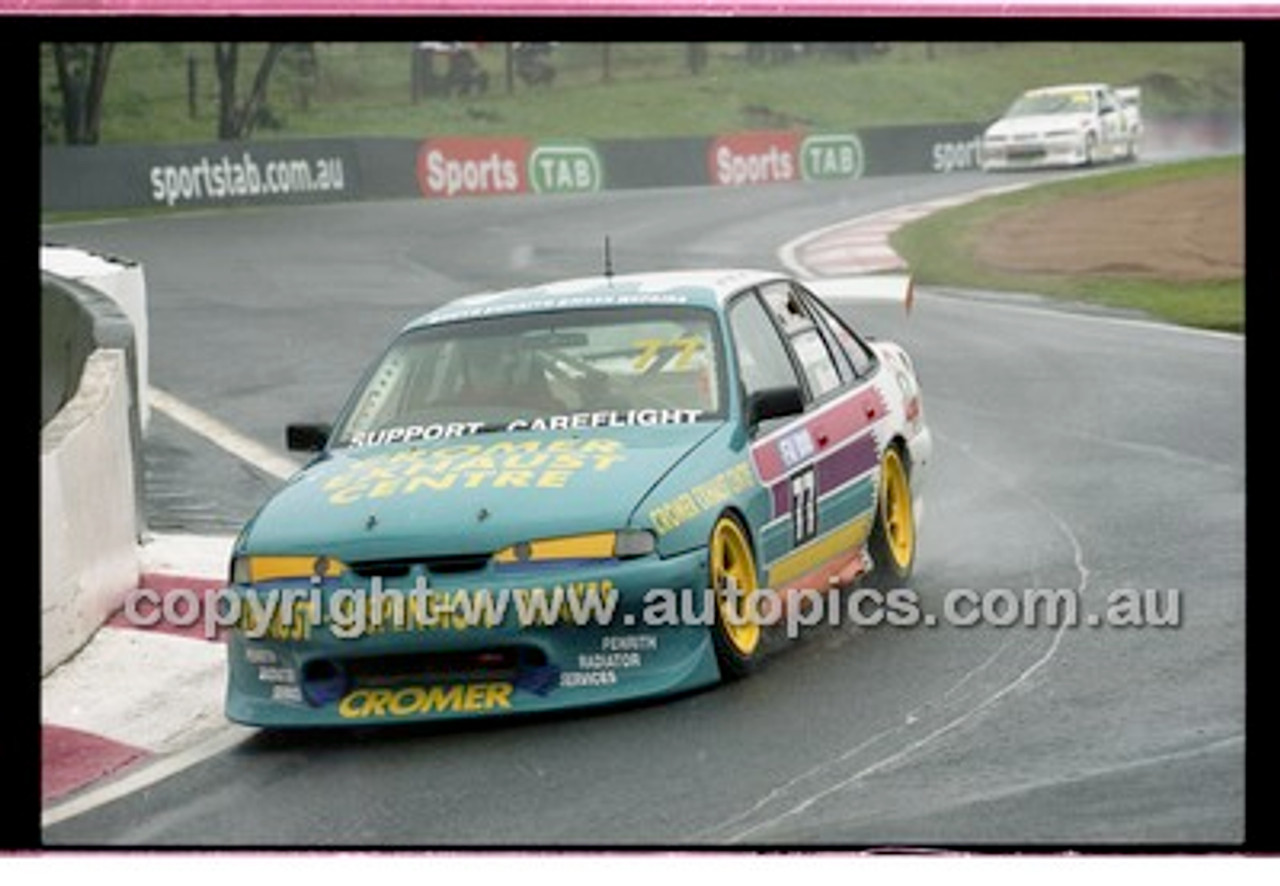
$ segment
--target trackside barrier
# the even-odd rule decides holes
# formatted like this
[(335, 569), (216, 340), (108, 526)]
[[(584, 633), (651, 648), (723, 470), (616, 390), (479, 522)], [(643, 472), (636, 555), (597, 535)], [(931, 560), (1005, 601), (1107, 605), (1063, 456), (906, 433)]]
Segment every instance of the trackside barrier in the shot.
[[(846, 186), (868, 176), (952, 173), (977, 170), (982, 122), (851, 128), (833, 131), (754, 130), (699, 137), (610, 140), (535, 138), (520, 136), (428, 136), (417, 138), (308, 139), (155, 146), (44, 147), (41, 159), (41, 204), (45, 211), (97, 210), (135, 207), (192, 208), (244, 205), (281, 205), (360, 200), (586, 193), (618, 189), (697, 186), (749, 186), (804, 181)], [(1240, 150), (1243, 126), (1238, 114), (1199, 114), (1144, 121), (1152, 154), (1172, 144), (1193, 146), (1200, 151)]]
[[(136, 357), (136, 392), (142, 430), (146, 431), (149, 421), (149, 405), (147, 394), (149, 383), (149, 345), (145, 279), (141, 264), (117, 257), (94, 253), (78, 248), (50, 244), (42, 245), (40, 253), (41, 270), (60, 278), (77, 282), (93, 292), (82, 294), (82, 298), (97, 299), (97, 293), (106, 296), (122, 311), (131, 331)], [(98, 311), (97, 328), (102, 331), (108, 312)]]
[[(133, 323), (111, 298), (83, 283), (42, 272), (42, 410), (45, 414), (41, 434), (41, 670), (45, 675), (72, 656), (123, 603), (126, 593), (137, 586), (139, 571), (138, 544), (142, 525), (141, 430), (138, 358)], [(131, 265), (120, 265), (121, 274), (132, 275)]]

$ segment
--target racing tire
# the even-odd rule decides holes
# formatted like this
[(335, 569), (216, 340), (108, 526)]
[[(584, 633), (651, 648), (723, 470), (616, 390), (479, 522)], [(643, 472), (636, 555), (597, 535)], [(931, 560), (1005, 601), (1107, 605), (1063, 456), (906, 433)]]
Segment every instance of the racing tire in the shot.
[(916, 528), (912, 490), (908, 466), (900, 446), (895, 444), (887, 448), (882, 460), (880, 488), (875, 520), (868, 544), (873, 564), (872, 580), (883, 589), (897, 588), (907, 582), (913, 573), (916, 555)]
[[(708, 586), (714, 594), (715, 611), (711, 631), (715, 655), (723, 680), (735, 680), (748, 675), (757, 668), (762, 657), (764, 630), (758, 619), (757, 605), (752, 595), (759, 587), (755, 561), (748, 533), (736, 517), (726, 514), (718, 519), (711, 533), (708, 546)], [(731, 585), (735, 593), (729, 593)]]

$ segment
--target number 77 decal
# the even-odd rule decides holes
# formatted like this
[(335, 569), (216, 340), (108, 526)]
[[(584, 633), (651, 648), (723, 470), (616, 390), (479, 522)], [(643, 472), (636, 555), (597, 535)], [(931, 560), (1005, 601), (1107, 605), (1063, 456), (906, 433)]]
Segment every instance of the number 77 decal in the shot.
[(693, 357), (703, 346), (703, 341), (696, 337), (679, 337), (668, 340), (652, 338), (634, 340), (633, 344), (641, 351), (633, 360), (633, 368), (638, 372), (642, 372), (652, 367), (663, 349), (672, 348), (679, 351), (673, 368), (677, 370), (685, 369)]
[(808, 541), (817, 535), (818, 524), (816, 478), (814, 468), (811, 466), (794, 474), (790, 479), (792, 522), (794, 545), (798, 546)]

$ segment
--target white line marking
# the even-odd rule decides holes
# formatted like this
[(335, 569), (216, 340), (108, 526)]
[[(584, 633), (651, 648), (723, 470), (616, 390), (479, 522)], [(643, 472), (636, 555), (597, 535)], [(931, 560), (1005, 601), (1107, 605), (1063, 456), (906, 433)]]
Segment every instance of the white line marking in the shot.
[(858, 216), (805, 233), (784, 244), (778, 251), (779, 261), (796, 276), (810, 277), (815, 275), (798, 258), (799, 252), (805, 245), (822, 237), (845, 228), (861, 229), (865, 226), (875, 226), (886, 233), (885, 241), (887, 247), (887, 235), (907, 221), (912, 221), (936, 211), (987, 197), (1016, 191), (1031, 186), (1029, 182), (982, 189), (976, 191), (880, 210), (864, 216)]
[(150, 401), (153, 407), (184, 426), (214, 443), (226, 451), (264, 472), (283, 480), (289, 479), (301, 467), (297, 462), (244, 435), (219, 420), (163, 391), (152, 386), (149, 390)]
[(139, 571), (144, 575), (149, 573), (167, 576), (176, 576), (186, 579), (215, 579), (225, 581), (235, 539), (234, 535), (216, 535), (174, 534), (151, 531), (139, 549)]
[(197, 737), (220, 727), (224, 722), (220, 699), (225, 690), (227, 653), (224, 644), (159, 632), (107, 625), (99, 629), (87, 646), (73, 659), (45, 678), (41, 685), (42, 722), (78, 729), (159, 755), (177, 751)]
[[(841, 764), (848, 762), (863, 751), (889, 736), (915, 724), (936, 701), (931, 698), (907, 713), (901, 723), (884, 729), (832, 759), (818, 763), (779, 786), (772, 789), (750, 807), (727, 820), (694, 835), (693, 841), (697, 842), (714, 839), (717, 833), (723, 832), (746, 820), (776, 800), (782, 800), (786, 794), (803, 782), (812, 779)], [(940, 696), (943, 701), (957, 693), (959, 689), (988, 667), (1003, 654), (1011, 642), (1007, 639), (985, 661), (967, 673)]]
[(229, 724), (195, 746), (158, 760), (124, 776), (50, 808), (42, 814), (41, 827), (47, 827), (77, 816), (155, 784), (211, 757), (219, 755), (239, 744), (258, 731), (254, 728), (235, 724)]
[[(1064, 637), (1068, 621), (1064, 620), (1054, 634), (1048, 648), (1009, 682), (997, 689), (975, 706), (963, 712), (895, 752), (814, 793), (810, 794), (782, 811), (728, 836), (727, 843), (738, 843), (761, 831), (775, 827), (786, 819), (799, 815), (828, 797), (848, 788), (867, 777), (892, 766), (932, 745), (938, 740), (979, 716), (1028, 683), (1054, 659)], [(1010, 490), (1023, 496), (1055, 524), (1070, 544), (1078, 580), (1075, 594), (1082, 599), (1089, 585), (1090, 571), (1085, 562), (1083, 544), (1066, 521), (1042, 500), (1015, 481), (1007, 478), (997, 467), (974, 455), (968, 445), (956, 443), (958, 450), (980, 467), (996, 474)], [(806, 773), (773, 791), (749, 810), (745, 815), (767, 804), (767, 800), (810, 774)], [(732, 821), (740, 821), (746, 816), (739, 814)]]
[[(1167, 322), (1069, 310), (1066, 301), (1056, 304), (1051, 299), (1037, 305), (1014, 304), (998, 300), (1003, 295), (1017, 295), (1013, 293), (988, 292), (975, 290), (973, 297), (966, 296), (966, 290), (952, 288), (955, 296), (944, 295), (946, 287), (932, 287), (927, 289), (917, 288), (915, 295), (917, 299), (922, 295), (956, 304), (962, 300), (966, 303), (985, 308), (1045, 316), (1051, 316), (1055, 319), (1071, 319), (1087, 322), (1101, 323), (1215, 339), (1229, 343), (1242, 344), (1245, 339), (1244, 334), (1185, 326)], [(981, 298), (982, 295), (992, 295), (994, 299)]]

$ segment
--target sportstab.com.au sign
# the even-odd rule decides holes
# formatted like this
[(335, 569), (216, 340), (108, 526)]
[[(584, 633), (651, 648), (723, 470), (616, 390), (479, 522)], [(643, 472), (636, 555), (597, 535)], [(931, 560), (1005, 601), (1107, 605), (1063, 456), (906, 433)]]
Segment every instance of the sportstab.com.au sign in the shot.
[(256, 160), (248, 150), (239, 155), (204, 156), (190, 163), (154, 165), (147, 171), (151, 197), (154, 202), (172, 207), (179, 203), (203, 203), (289, 196), (328, 194), (341, 195), (347, 187), (342, 157), (294, 158)]

